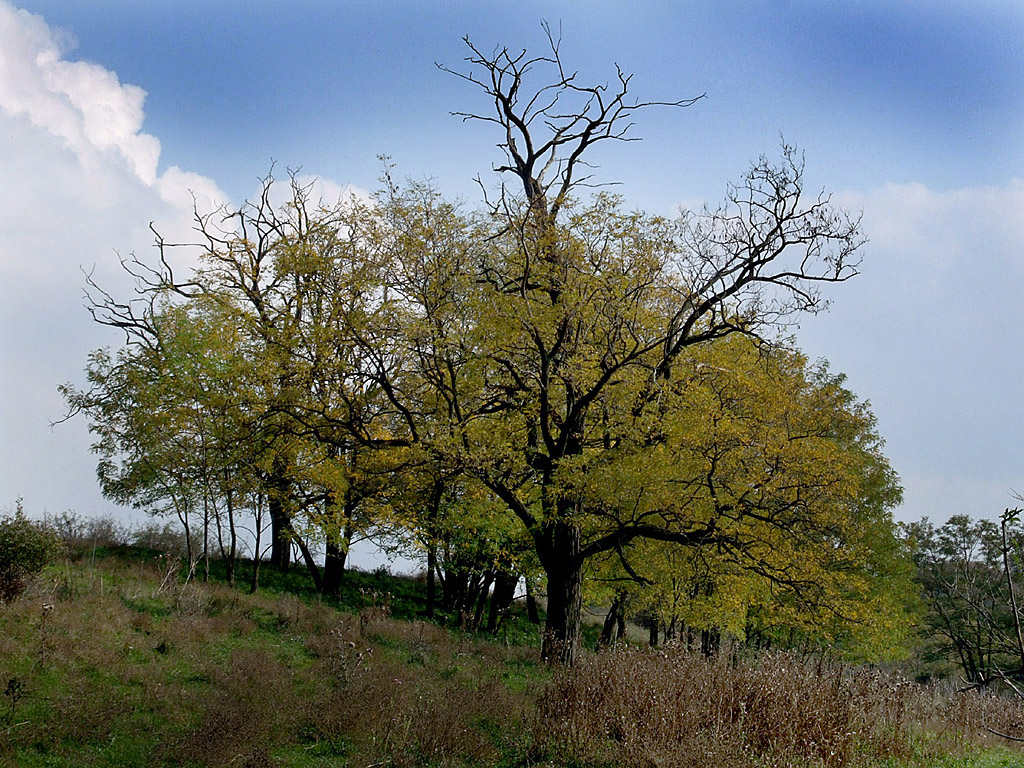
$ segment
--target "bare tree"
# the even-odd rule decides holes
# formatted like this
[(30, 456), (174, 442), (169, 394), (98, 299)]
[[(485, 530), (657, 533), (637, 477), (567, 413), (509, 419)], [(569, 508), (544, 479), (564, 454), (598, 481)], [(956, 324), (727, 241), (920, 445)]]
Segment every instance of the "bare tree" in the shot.
[[(795, 150), (784, 145), (781, 164), (761, 158), (719, 207), (668, 225), (652, 219), (630, 222), (636, 231), (615, 230), (612, 220), (625, 227), (626, 219), (600, 201), (591, 212), (593, 231), (581, 232), (580, 211), (571, 200), (580, 189), (596, 185), (587, 159), (592, 146), (607, 140), (631, 141), (632, 120), (640, 110), (656, 106), (687, 107), (699, 100), (647, 101), (629, 97), (631, 77), (618, 68), (612, 85), (585, 85), (563, 65), (559, 39), (545, 26), (550, 50), (540, 57), (501, 48), (488, 55), (468, 40), (467, 72), (441, 68), (480, 88), (494, 104), (491, 113), (455, 112), (460, 118), (491, 123), (499, 127), (505, 161), (494, 170), (517, 178), (523, 198), (503, 186), (490, 211), (501, 223), (493, 254), (479, 257), (480, 282), (493, 292), (491, 306), (500, 306), (499, 296), (509, 297), (510, 316), (518, 321), (516, 341), (481, 351), (494, 366), (493, 384), (475, 412), (463, 408), (464, 423), (496, 413), (525, 412), (526, 425), (516, 434), (526, 466), (514, 470), (508, 462), (478, 462), (473, 470), (526, 526), (547, 576), (548, 616), (543, 655), (572, 664), (579, 641), (583, 563), (602, 552), (620, 552), (639, 537), (692, 546), (734, 546), (742, 559), (742, 542), (711, 522), (698, 522), (667, 510), (650, 510), (642, 516), (596, 509), (563, 485), (565, 468), (602, 449), (610, 455), (617, 449), (610, 435), (624, 426), (602, 424), (602, 405), (623, 381), (639, 381), (630, 418), (637, 422), (659, 406), (674, 365), (686, 349), (736, 333), (754, 336), (799, 312), (821, 308), (820, 285), (845, 281), (857, 273), (856, 252), (862, 242), (858, 222), (833, 206), (825, 194), (803, 203), (803, 160)], [(650, 260), (617, 261), (608, 254), (617, 247), (622, 255), (635, 246), (628, 238), (643, 242)], [(457, 375), (438, 382), (449, 401), (459, 398)], [(583, 380), (574, 373), (584, 367), (594, 373)]]
[[(636, 111), (655, 106), (688, 107), (704, 96), (672, 101), (643, 101), (627, 98), (631, 77), (616, 66), (616, 81), (610, 85), (581, 85), (578, 80), (578, 72), (565, 69), (560, 53), (560, 40), (546, 23), (542, 26), (548, 38), (550, 53), (532, 58), (525, 50), (515, 53), (504, 47), (487, 56), (467, 38), (463, 38), (472, 53), (465, 60), (472, 66), (466, 73), (438, 64), (439, 68), (478, 86), (494, 101), (494, 113), (452, 112), (465, 120), (478, 120), (499, 125), (504, 138), (499, 145), (506, 157), (506, 163), (495, 167), (498, 173), (511, 173), (518, 179), (533, 211), (544, 224), (553, 224), (573, 189), (592, 182), (593, 176), (582, 155), (595, 144), (606, 140), (637, 141), (629, 134)], [(527, 81), (536, 70), (547, 70), (553, 74), (542, 77), (542, 85), (530, 91)]]

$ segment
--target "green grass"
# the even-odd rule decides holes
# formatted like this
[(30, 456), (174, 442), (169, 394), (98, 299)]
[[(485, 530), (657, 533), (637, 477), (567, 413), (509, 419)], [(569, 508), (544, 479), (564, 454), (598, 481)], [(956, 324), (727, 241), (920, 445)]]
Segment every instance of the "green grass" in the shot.
[[(0, 765), (319, 765), (355, 750), (362, 758), (369, 754), (417, 765), (424, 754), (459, 753), (463, 741), (474, 756), (494, 738), (472, 724), (480, 682), (499, 678), (500, 661), (517, 657), (513, 668), (532, 668), (539, 686), (547, 672), (534, 658), (536, 652), (488, 644), (487, 654), (472, 650), (481, 640), (428, 623), (395, 621), (380, 605), (383, 594), (394, 612), (415, 616), (423, 598), (421, 584), (383, 574), (347, 573), (345, 590), (339, 599), (321, 599), (301, 571), (282, 575), (265, 570), (264, 590), (252, 596), (215, 580), (224, 573), (215, 566), (210, 584), (174, 581), (161, 588), (163, 563), (151, 553), (120, 548), (90, 551), (83, 558), (50, 569), (22, 599), (0, 609), (0, 690), (12, 680), (12, 694), (0, 700)], [(422, 696), (442, 694), (463, 704), (458, 727), (437, 730), (459, 738), (440, 748), (411, 714)], [(381, 739), (374, 714), (391, 712), (400, 728)], [(526, 673), (515, 684), (520, 696), (527, 696)], [(506, 688), (490, 692), (500, 701)]]
[(1003, 747), (993, 747), (985, 749), (979, 749), (969, 754), (941, 756), (910, 761), (889, 761), (882, 764), (887, 768), (1020, 768), (1024, 763), (1024, 756), (1019, 752)]
[[(781, 756), (794, 752), (805, 768), (988, 768), (1024, 764), (1021, 753), (991, 744), (976, 725), (996, 712), (980, 699), (969, 712), (947, 711), (915, 690), (892, 693), (882, 679), (849, 677), (843, 694), (878, 720), (864, 720), (815, 677), (813, 668), (779, 656), (751, 669), (673, 652), (630, 651), (586, 657), (573, 672), (552, 672), (538, 661), (537, 629), (520, 617), (495, 638), (453, 630), (421, 619), (424, 584), (380, 573), (349, 572), (339, 598), (322, 598), (299, 568), (283, 575), (265, 568), (258, 595), (224, 584), (222, 565), (214, 561), (210, 584), (165, 579), (167, 564), (156, 553), (125, 548), (98, 549), (50, 568), (22, 598), (0, 608), (0, 766), (410, 766), (466, 767), (714, 765), (745, 767), (786, 765)], [(838, 717), (864, 731), (864, 736), (837, 740), (842, 762), (821, 757), (798, 731), (790, 744), (759, 736), (758, 716), (769, 724), (799, 718), (806, 732), (828, 740)], [(903, 712), (926, 710), (930, 732)], [(705, 762), (685, 762), (698, 754), (710, 755)], [(247, 584), (243, 563), (238, 580)]]

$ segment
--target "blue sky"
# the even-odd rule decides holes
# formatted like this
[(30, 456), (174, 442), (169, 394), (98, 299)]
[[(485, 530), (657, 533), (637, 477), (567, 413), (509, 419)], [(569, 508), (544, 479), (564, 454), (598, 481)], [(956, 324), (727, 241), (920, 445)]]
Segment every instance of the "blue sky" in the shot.
[(480, 103), (470, 88), (433, 68), (434, 61), (456, 65), (465, 53), (460, 37), (466, 34), (486, 50), (497, 44), (534, 48), (543, 45), (540, 19), (562, 26), (567, 59), (596, 81), (609, 78), (613, 61), (634, 73), (637, 94), (678, 97), (707, 92), (708, 99), (689, 113), (649, 113), (638, 127), (648, 146), (619, 148), (606, 167), (609, 176), (635, 182), (643, 206), (673, 205), (677, 196), (710, 195), (749, 158), (772, 148), (780, 131), (811, 152), (811, 168), (828, 186), (869, 184), (877, 180), (916, 181), (939, 188), (1001, 182), (1024, 155), (1020, 118), (1024, 108), (1024, 11), (1015, 3), (854, 2), (568, 3), (554, 11), (550, 3), (281, 2), (75, 2), (45, 0), (21, 4), (71, 34), (78, 44), (69, 56), (96, 62), (149, 92), (143, 129), (161, 139), (165, 160), (211, 175), (233, 196), (242, 195), (270, 158), (371, 187), (377, 174), (376, 154), (389, 154), (411, 175), (433, 174), (444, 185), (470, 192), (466, 179), (488, 166), (490, 137), (483, 128), (461, 127), (446, 112)]
[(29, 511), (109, 512), (96, 487), (85, 424), (47, 425), (62, 414), (58, 383), (81, 382), (87, 351), (119, 339), (90, 323), (81, 301), (83, 267), (118, 286), (116, 252), (147, 252), (149, 220), (168, 233), (187, 233), (192, 191), (202, 204), (244, 200), (274, 161), (335, 184), (374, 189), (384, 153), (403, 175), (432, 178), (444, 191), (474, 202), (476, 174), (491, 184), (498, 139), (486, 125), (461, 122), (448, 111), (488, 109), (479, 91), (433, 66), (461, 67), (464, 34), (486, 51), (496, 45), (543, 50), (542, 18), (561, 30), (563, 59), (586, 81), (607, 81), (618, 63), (634, 76), (631, 89), (639, 98), (672, 99), (708, 94), (686, 110), (659, 109), (639, 114), (635, 131), (641, 142), (603, 146), (594, 153), (600, 179), (617, 182), (630, 205), (662, 213), (717, 200), (755, 157), (777, 151), (780, 134), (806, 151), (808, 191), (826, 189), (845, 205), (864, 214), (864, 274), (831, 292), (832, 312), (803, 321), (797, 337), (811, 355), (827, 357), (860, 396), (870, 400), (907, 493), (899, 518), (995, 515), (1011, 502), (1010, 489), (1024, 490), (1024, 408), (1020, 330), (1024, 325), (1024, 6), (1017, 2), (630, 2), (345, 2), (330, 0), (260, 3), (249, 0), (114, 2), (110, 0), (0, 2), (0, 232), (0, 509), (22, 495)]

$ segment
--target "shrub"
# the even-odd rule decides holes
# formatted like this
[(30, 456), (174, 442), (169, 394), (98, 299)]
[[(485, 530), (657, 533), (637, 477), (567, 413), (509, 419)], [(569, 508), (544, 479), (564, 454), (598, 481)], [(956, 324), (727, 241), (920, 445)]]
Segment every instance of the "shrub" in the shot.
[(46, 524), (66, 546), (75, 549), (102, 547), (120, 547), (129, 544), (132, 535), (130, 529), (109, 516), (91, 517), (84, 517), (72, 511), (66, 511), (57, 515), (47, 516)]
[(0, 602), (9, 602), (22, 593), (32, 577), (44, 568), (58, 554), (59, 542), (53, 531), (43, 522), (29, 520), (25, 515), (19, 498), (16, 504), (15, 514), (0, 519)]
[(137, 547), (145, 548), (184, 557), (187, 551), (186, 539), (183, 531), (177, 526), (170, 523), (160, 523), (156, 521), (152, 521), (136, 529), (131, 535), (131, 544)]

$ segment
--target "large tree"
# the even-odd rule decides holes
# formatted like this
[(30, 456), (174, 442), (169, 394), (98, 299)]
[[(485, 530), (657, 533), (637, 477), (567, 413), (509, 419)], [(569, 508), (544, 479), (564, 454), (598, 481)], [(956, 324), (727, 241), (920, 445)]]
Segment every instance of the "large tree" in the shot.
[(751, 494), (709, 516), (686, 505), (681, 497), (646, 498), (639, 505), (616, 499), (595, 500), (586, 485), (629, 463), (642, 470), (670, 440), (666, 424), (687, 415), (674, 402), (685, 397), (686, 379), (675, 371), (688, 349), (738, 333), (754, 337), (795, 313), (819, 308), (818, 284), (844, 281), (856, 273), (855, 253), (862, 240), (856, 223), (822, 196), (803, 202), (802, 163), (796, 151), (784, 146), (780, 162), (759, 160), (717, 209), (672, 220), (625, 211), (618, 199), (603, 194), (581, 200), (590, 149), (602, 140), (627, 139), (632, 115), (657, 103), (629, 99), (629, 78), (619, 72), (614, 86), (583, 86), (563, 66), (556, 40), (548, 55), (534, 58), (504, 50), (488, 56), (472, 46), (465, 79), (481, 88), (494, 105), (493, 113), (464, 115), (499, 125), (506, 162), (496, 169), (515, 178), (517, 187), (502, 187), (486, 218), (462, 223), (433, 198), (389, 197), (396, 268), (392, 277), (398, 290), (410, 285), (408, 275), (423, 275), (430, 292), (403, 291), (404, 309), (417, 331), (396, 341), (405, 347), (391, 355), (412, 362), (416, 374), (397, 380), (383, 367), (378, 369), (383, 389), (420, 439), (413, 402), (431, 401), (432, 445), (487, 485), (527, 530), (546, 576), (548, 609), (543, 656), (572, 664), (578, 651), (583, 565), (594, 556), (618, 550), (641, 538), (690, 547), (713, 545), (734, 550), (737, 558), (775, 578), (786, 577), (724, 519), (763, 520), (784, 543), (788, 519), (774, 512), (774, 502)]
[[(283, 203), (272, 200), (281, 187), (268, 175), (257, 198), (238, 207), (196, 213), (197, 244), (168, 243), (158, 235), (156, 263), (132, 255), (121, 263), (135, 281), (135, 297), (123, 301), (89, 280), (89, 307), (98, 322), (124, 330), (127, 344), (115, 355), (97, 352), (89, 366), (90, 391), (65, 390), (71, 411), (86, 411), (93, 421), (104, 491), (114, 499), (148, 505), (167, 498), (187, 514), (201, 498), (203, 509), (232, 508), (242, 497), (226, 485), (227, 469), (216, 469), (221, 485), (196, 496), (189, 466), (206, 465), (208, 452), (196, 446), (220, 445), (231, 450), (233, 467), (246, 467), (247, 488), (269, 509), (271, 536), (270, 560), (281, 569), (288, 567), (292, 545), (297, 544), (316, 583), (334, 592), (350, 539), (367, 529), (359, 504), (375, 492), (386, 470), (359, 450), (359, 437), (372, 432), (366, 394), (353, 388), (349, 368), (359, 363), (346, 356), (335, 334), (326, 341), (322, 329), (341, 322), (331, 314), (345, 309), (344, 328), (352, 329), (360, 291), (368, 294), (365, 269), (348, 261), (339, 229), (345, 200), (326, 207), (311, 202), (308, 189), (291, 177)], [(305, 539), (320, 538), (328, 553), (326, 573), (322, 573)], [(194, 269), (181, 269), (177, 254), (187, 250)]]
[[(483, 91), (494, 111), (458, 115), (498, 126), (504, 158), (496, 170), (515, 183), (501, 186), (480, 211), (468, 213), (426, 184), (386, 184), (374, 200), (317, 208), (294, 182), (290, 204), (273, 209), (269, 182), (258, 202), (198, 220), (202, 268), (184, 281), (175, 278), (164, 242), (156, 269), (133, 268), (144, 278), (143, 295), (212, 302), (237, 323), (258, 361), (267, 488), (276, 540), (286, 540), (294, 515), (315, 503), (333, 521), (347, 491), (387, 502), (388, 488), (353, 485), (371, 465), (379, 475), (425, 472), (435, 481), (420, 483), (425, 514), (406, 517), (436, 528), (419, 532), (428, 549), (441, 540), (440, 517), (428, 513), (449, 482), (483, 490), (490, 517), (497, 499), (504, 521), (484, 526), (506, 532), (518, 525), (545, 575), (548, 604), (543, 656), (571, 665), (578, 651), (584, 566), (596, 558), (614, 556), (625, 566), (643, 541), (693, 550), (713, 548), (736, 567), (803, 594), (816, 593), (796, 563), (823, 561), (845, 546), (844, 534), (865, 510), (820, 503), (822, 478), (837, 469), (828, 450), (785, 461), (797, 448), (778, 437), (745, 450), (740, 436), (727, 454), (695, 454), (694, 436), (736, 407), (725, 386), (716, 389), (698, 349), (718, 349), (732, 337), (749, 339), (751, 367), (783, 323), (797, 313), (820, 309), (819, 287), (856, 275), (859, 225), (822, 195), (804, 201), (802, 158), (786, 145), (777, 161), (760, 158), (718, 207), (670, 219), (629, 211), (616, 196), (589, 193), (594, 146), (628, 139), (636, 113), (653, 106), (685, 107), (696, 101), (644, 102), (629, 97), (630, 78), (618, 70), (612, 85), (585, 86), (563, 66), (558, 41), (549, 36), (550, 52), (538, 58), (502, 49), (488, 55), (471, 45), (463, 78)], [(94, 307), (97, 317), (146, 342), (148, 313), (102, 295)], [(300, 487), (307, 466), (333, 460), (335, 470), (313, 474), (338, 478), (318, 497)], [(784, 409), (770, 412), (781, 425), (788, 419)]]

